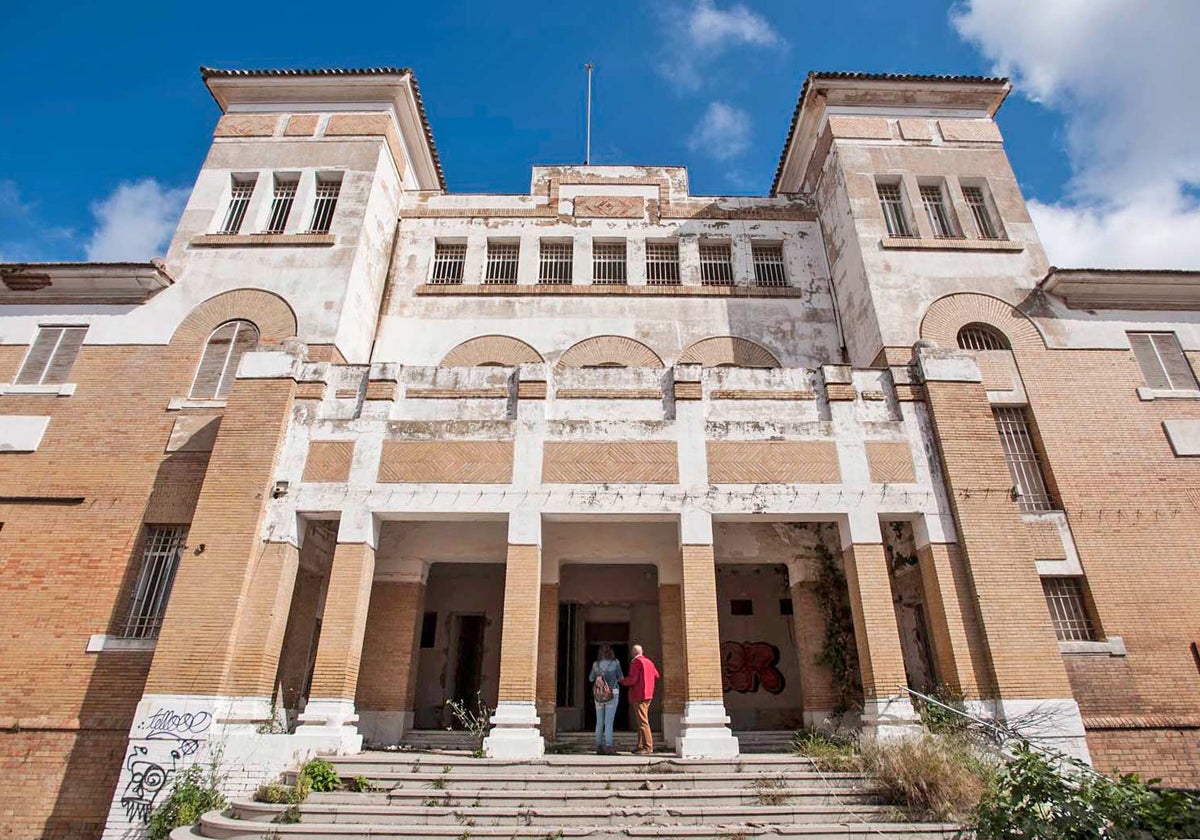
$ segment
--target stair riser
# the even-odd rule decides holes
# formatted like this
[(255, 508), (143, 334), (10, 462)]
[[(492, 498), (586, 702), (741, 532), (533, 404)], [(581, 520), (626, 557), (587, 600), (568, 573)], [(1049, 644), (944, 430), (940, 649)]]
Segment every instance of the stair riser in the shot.
[(815, 773), (817, 768), (808, 761), (776, 762), (768, 764), (746, 763), (716, 763), (701, 765), (689, 765), (668, 761), (639, 761), (619, 757), (608, 759), (597, 756), (589, 763), (501, 763), (440, 761), (435, 758), (421, 763), (397, 762), (392, 763), (372, 762), (359, 762), (352, 759), (341, 759), (331, 762), (344, 781), (358, 776), (377, 777), (399, 776), (409, 774), (439, 774), (450, 768), (446, 775), (468, 773), (474, 776), (493, 774), (528, 776), (587, 776), (599, 774), (610, 775), (682, 775), (695, 773), (704, 774), (744, 774)]
[[(927, 830), (883, 824), (876, 826), (793, 826), (782, 832), (755, 826), (728, 826), (710, 831), (695, 827), (679, 829), (670, 826), (623, 829), (564, 829), (563, 840), (581, 836), (591, 840), (727, 840), (739, 836), (747, 839), (789, 837), (807, 840), (949, 840), (955, 837), (954, 830)], [(418, 826), (390, 829), (373, 828), (369, 836), (375, 840), (417, 840), (423, 838), (458, 840), (467, 829), (457, 826)], [(504, 828), (478, 827), (468, 832), (473, 840), (544, 840), (554, 834), (539, 828)], [(311, 840), (347, 840), (351, 838), (368, 836), (363, 832), (355, 833), (352, 826), (330, 827), (330, 832), (301, 834), (292, 830), (292, 825), (271, 826), (281, 839), (295, 836)], [(206, 826), (203, 837), (233, 840), (263, 840), (262, 824), (246, 824), (241, 826), (224, 828)], [(196, 840), (190, 829), (177, 829), (172, 835), (172, 840)]]
[(702, 778), (684, 775), (648, 776), (627, 775), (611, 776), (548, 776), (533, 778), (494, 775), (465, 777), (452, 774), (442, 775), (409, 774), (389, 777), (381, 776), (366, 776), (379, 791), (399, 790), (420, 792), (487, 790), (566, 792), (579, 790), (598, 791), (641, 790), (648, 782), (653, 789), (674, 790), (703, 790), (716, 787), (741, 788), (753, 783), (754, 778), (781, 779), (788, 787), (823, 792), (834, 786), (864, 786), (867, 780), (853, 777), (829, 779), (810, 774), (734, 774)]
[[(605, 791), (607, 796), (579, 798), (566, 793), (554, 796), (543, 796), (539, 791), (513, 792), (509, 795), (473, 797), (471, 791), (440, 793), (413, 791), (391, 795), (390, 804), (398, 806), (421, 805), (430, 800), (440, 802), (447, 797), (459, 805), (490, 807), (588, 807), (684, 807), (758, 805), (774, 797), (773, 793), (761, 795), (753, 791), (738, 793), (715, 795), (701, 791), (681, 792)], [(882, 800), (878, 794), (853, 792), (789, 791), (780, 793), (788, 803), (800, 805), (863, 805), (880, 804)], [(633, 799), (628, 794), (640, 794)]]

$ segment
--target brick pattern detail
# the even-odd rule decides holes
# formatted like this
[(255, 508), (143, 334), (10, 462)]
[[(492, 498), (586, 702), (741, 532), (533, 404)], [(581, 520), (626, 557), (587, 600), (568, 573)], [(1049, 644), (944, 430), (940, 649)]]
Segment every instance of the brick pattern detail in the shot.
[(681, 585), (675, 584), (660, 584), (659, 589), (659, 613), (662, 650), (660, 663), (662, 708), (663, 714), (682, 714), (687, 697), (687, 659), (683, 626), (682, 595)]
[(1061, 534), (1054, 523), (1045, 521), (1028, 521), (1027, 526), (1031, 544), (1036, 559), (1053, 560), (1061, 560), (1066, 559), (1066, 553)]
[(886, 556), (882, 544), (859, 543), (843, 549), (843, 559), (853, 617), (864, 698), (869, 700), (898, 694), (898, 687), (907, 683), (901, 646), (892, 597), (892, 591)]
[(319, 119), (319, 114), (296, 114), (290, 116), (287, 123), (284, 134), (289, 137), (310, 137), (315, 135)]
[(909, 442), (867, 441), (866, 449), (872, 483), (913, 483), (917, 481)]
[(1019, 383), (1019, 375), (1012, 352), (1005, 350), (994, 350), (992, 351), (974, 351), (974, 357), (980, 371), (983, 384), (985, 389), (991, 391), (1010, 391), (1015, 389)]
[(906, 384), (897, 384), (895, 387), (895, 393), (898, 402), (924, 402), (926, 398), (924, 387), (920, 385)]
[(323, 382), (304, 382), (297, 385), (295, 398), (298, 400), (323, 400), (326, 390), (326, 384)]
[(857, 398), (857, 393), (852, 383), (826, 383), (826, 396), (829, 401), (853, 401)]
[(938, 121), (938, 125), (944, 139), (953, 142), (977, 142), (998, 143), (1002, 142), (1002, 136), (996, 123), (989, 119), (985, 120), (951, 120), (943, 119)]
[(513, 461), (513, 443), (505, 441), (385, 441), (377, 479), (382, 483), (433, 483), (508, 484), (512, 481)]
[(501, 656), (498, 697), (500, 701), (536, 702), (539, 638), (538, 620), (541, 607), (541, 553), (539, 545), (508, 545), (503, 614), (501, 632)]
[(910, 141), (932, 141), (932, 132), (928, 119), (899, 119), (898, 122), (902, 139)]
[(922, 321), (920, 332), (921, 338), (935, 342), (942, 349), (956, 349), (958, 332), (965, 325), (978, 322), (990, 325), (1006, 336), (1014, 350), (1031, 349), (1043, 349), (1045, 345), (1039, 332), (1029, 319), (1015, 310), (1010, 304), (991, 296), (969, 293), (958, 293), (941, 298), (930, 307)]
[(304, 482), (348, 482), (355, 443), (353, 441), (311, 441), (309, 447), (302, 477)]
[[(451, 388), (408, 388), (405, 397), (411, 399), (505, 399), (510, 395), (510, 391), (506, 388), (457, 389)], [(370, 387), (368, 387), (368, 395), (370, 392)]]
[(328, 584), (310, 694), (310, 698), (354, 700), (356, 692), (370, 602), (375, 564), (375, 549), (366, 543), (338, 543), (335, 549)]
[(980, 697), (981, 688), (990, 689), (990, 678), (983, 635), (968, 574), (957, 544), (930, 544), (919, 548), (918, 555), (924, 602), (938, 679), (970, 697)]
[(892, 138), (891, 127), (886, 119), (869, 117), (831, 116), (827, 119), (829, 127), (834, 137), (840, 139), (858, 139), (887, 140)]
[(620, 442), (573, 442), (552, 441), (545, 443), (543, 461), (543, 481), (547, 483), (659, 483), (672, 484), (678, 482), (678, 459), (676, 442), (662, 441)]
[(295, 546), (284, 543), (267, 543), (252, 568), (249, 583), (237, 624), (237, 636), (226, 690), (235, 696), (272, 696), (298, 567), (298, 551)]
[(396, 400), (399, 395), (399, 389), (398, 385), (395, 381), (381, 380), (369, 381), (365, 390), (364, 399), (368, 401), (380, 401), (391, 402)]
[(358, 710), (387, 711), (412, 711), (414, 707), (414, 691), (416, 684), (416, 664), (419, 660), (420, 628), (424, 612), (425, 585), (418, 581), (377, 581), (372, 585), (361, 659), (367, 667), (360, 667), (354, 701)]
[(1200, 727), (1180, 728), (1129, 728), (1095, 729), (1088, 727), (1087, 742), (1095, 768), (1105, 773), (1129, 772), (1135, 768), (1146, 768), (1146, 773), (1161, 779), (1162, 786), (1194, 789), (1200, 786)]
[(579, 367), (609, 364), (619, 364), (630, 367), (662, 368), (663, 364), (661, 358), (648, 347), (635, 339), (621, 336), (596, 336), (582, 340), (563, 352), (558, 361), (558, 367)]
[(269, 137), (273, 136), (280, 119), (280, 114), (226, 114), (221, 117), (214, 132), (214, 137)]
[(831, 669), (817, 662), (825, 637), (825, 622), (811, 582), (800, 582), (790, 585), (790, 592), (794, 613), (794, 638), (800, 681), (803, 712), (829, 712), (837, 705), (837, 697)]
[(531, 381), (518, 381), (517, 393), (518, 399), (531, 399), (544, 400), (547, 396), (547, 383), (543, 381)]
[(545, 583), (541, 585), (538, 642), (536, 695), (537, 711), (543, 736), (552, 740), (556, 732), (557, 687), (556, 678), (558, 647), (558, 628), (559, 588), (557, 583)]
[(674, 382), (674, 400), (681, 401), (702, 400), (703, 396), (703, 388), (700, 382)]
[(176, 330), (171, 342), (202, 345), (218, 325), (234, 319), (248, 319), (256, 325), (260, 332), (260, 347), (273, 345), (296, 335), (297, 325), (295, 316), (289, 305), (280, 297), (272, 293), (254, 289), (238, 289), (214, 296), (193, 309)]
[(644, 197), (626, 196), (606, 196), (580, 195), (574, 198), (574, 215), (579, 218), (642, 218), (645, 213), (645, 201)]
[(386, 114), (334, 114), (329, 117), (324, 133), (324, 137), (379, 136), (383, 137), (390, 151), (399, 175), (403, 178), (407, 170), (407, 159), (404, 153), (403, 146), (392, 118)]
[(840, 475), (836, 446), (833, 442), (817, 441), (709, 441), (707, 445), (710, 483), (837, 483), (840, 479)]
[(774, 391), (735, 389), (714, 389), (710, 395), (711, 399), (718, 400), (773, 400), (784, 401), (811, 400), (815, 399), (815, 393), (810, 390), (782, 390)]
[(715, 559), (713, 545), (682, 545), (682, 565), (681, 604), (682, 602), (684, 648), (687, 661), (687, 677), (686, 696), (688, 701), (703, 700), (723, 700)]
[(540, 363), (545, 360), (531, 345), (510, 336), (496, 335), (489, 335), (470, 339), (456, 346), (445, 355), (439, 365), (445, 367), (466, 367), (484, 365), (497, 365), (513, 367), (523, 363)]
[(778, 368), (781, 364), (775, 355), (761, 345), (746, 339), (730, 336), (705, 338), (689, 346), (679, 357), (678, 363), (697, 363), (710, 367), (725, 365), (758, 368)]
[(662, 391), (657, 389), (634, 389), (564, 388), (556, 391), (555, 396), (559, 399), (617, 399), (640, 400), (661, 400), (663, 396)]

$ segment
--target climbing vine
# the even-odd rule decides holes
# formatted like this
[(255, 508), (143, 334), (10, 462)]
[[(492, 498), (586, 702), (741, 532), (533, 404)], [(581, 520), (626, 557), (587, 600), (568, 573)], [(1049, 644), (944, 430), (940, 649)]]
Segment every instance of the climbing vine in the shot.
[(850, 710), (862, 696), (853, 620), (846, 579), (833, 554), (823, 542), (817, 542), (815, 549), (817, 564), (813, 592), (825, 624), (824, 644), (817, 656), (817, 662), (828, 667), (832, 674), (836, 700), (833, 712), (839, 716)]

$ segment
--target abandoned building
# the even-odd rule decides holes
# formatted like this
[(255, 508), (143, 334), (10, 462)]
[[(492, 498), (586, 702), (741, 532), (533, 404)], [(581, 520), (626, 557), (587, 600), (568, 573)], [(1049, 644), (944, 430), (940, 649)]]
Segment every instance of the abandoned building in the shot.
[(948, 687), (978, 716), (1036, 721), (1036, 736), (1096, 765), (1200, 784), (1200, 527), (1200, 273), (1051, 268), (993, 120), (1011, 86), (998, 78), (811, 74), (804, 83), (767, 197), (693, 196), (684, 167), (535, 165), (527, 195), (449, 193), (413, 73), (385, 69), (202, 72), (222, 114), (168, 252), (160, 262), (0, 264), (0, 695), (1, 819), (17, 837), (136, 837), (172, 772), (219, 752), (230, 789), (246, 791), (306, 755), (402, 744), (453, 725), (447, 700), (489, 709), (488, 755), (523, 760), (594, 722), (586, 671), (599, 645), (643, 645), (664, 674), (652, 726), (680, 757), (734, 757), (744, 739), (837, 723), (883, 738), (914, 726), (912, 691)]

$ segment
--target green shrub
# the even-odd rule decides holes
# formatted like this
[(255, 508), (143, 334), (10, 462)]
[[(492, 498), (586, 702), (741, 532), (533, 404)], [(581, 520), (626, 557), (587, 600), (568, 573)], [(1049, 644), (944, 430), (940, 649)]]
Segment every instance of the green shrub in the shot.
[(341, 785), (341, 779), (333, 765), (326, 761), (319, 759), (313, 759), (306, 763), (302, 768), (299, 774), (300, 779), (306, 781), (313, 792), (330, 792), (338, 789)]
[(930, 702), (913, 694), (912, 701), (915, 709), (919, 715), (923, 725), (928, 731), (939, 734), (961, 734), (966, 732), (970, 725), (970, 719), (949, 709), (965, 712), (965, 695), (960, 691), (944, 684), (938, 684), (930, 693), (930, 697), (937, 702)]
[(923, 819), (962, 821), (972, 816), (988, 789), (995, 767), (979, 755), (968, 741), (955, 735), (925, 733), (906, 737), (869, 742), (861, 746), (863, 766), (883, 788), (890, 802)]
[(791, 745), (793, 752), (812, 760), (819, 770), (826, 772), (849, 772), (861, 769), (861, 760), (855, 739), (847, 734), (839, 733), (830, 733), (815, 729), (804, 729), (796, 732), (792, 739)]
[(194, 764), (175, 775), (170, 794), (150, 815), (147, 837), (151, 840), (166, 840), (175, 828), (196, 824), (204, 813), (225, 808), (227, 801), (218, 789), (220, 780), (215, 767), (205, 768)]
[(348, 786), (351, 791), (360, 793), (373, 791), (374, 787), (369, 779), (361, 775), (357, 775)]
[(271, 804), (278, 804), (297, 805), (305, 801), (311, 789), (309, 781), (300, 774), (293, 785), (286, 785), (279, 782), (266, 784), (259, 787), (255, 794), (255, 800)]

